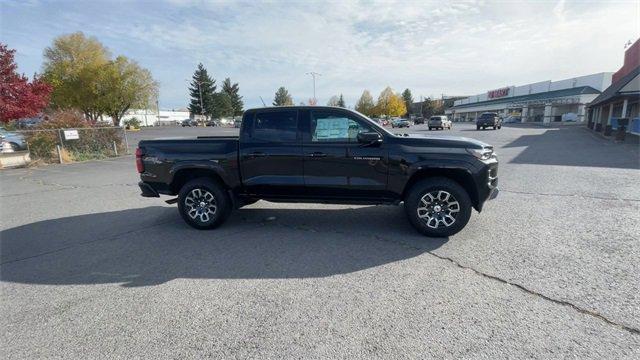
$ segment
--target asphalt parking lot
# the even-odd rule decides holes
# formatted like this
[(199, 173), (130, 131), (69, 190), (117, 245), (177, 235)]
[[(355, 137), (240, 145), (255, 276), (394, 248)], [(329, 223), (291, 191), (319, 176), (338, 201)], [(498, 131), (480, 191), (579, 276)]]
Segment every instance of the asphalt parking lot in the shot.
[[(637, 146), (608, 142), (579, 127), (543, 128), (532, 125), (505, 126), (500, 130), (476, 131), (472, 124), (456, 124), (448, 134), (477, 138), (496, 146), (500, 162), (500, 196), (472, 217), (465, 230), (448, 239), (425, 238), (413, 230), (400, 207), (278, 204), (261, 201), (235, 212), (227, 223), (215, 231), (195, 231), (182, 222), (174, 205), (140, 197), (133, 157), (0, 172), (1, 223), (0, 242), (0, 334), (3, 358), (455, 358), (640, 358), (640, 215), (640, 159)], [(234, 129), (149, 129), (130, 134), (130, 147), (140, 139), (238, 131)], [(422, 125), (408, 131), (428, 133)]]

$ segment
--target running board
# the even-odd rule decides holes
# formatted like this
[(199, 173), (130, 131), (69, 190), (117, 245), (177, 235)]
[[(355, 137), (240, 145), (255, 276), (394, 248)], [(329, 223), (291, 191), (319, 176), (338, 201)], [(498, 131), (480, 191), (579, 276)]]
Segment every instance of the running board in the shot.
[(178, 198), (177, 197), (175, 198), (164, 201), (168, 204), (174, 204), (178, 202)]

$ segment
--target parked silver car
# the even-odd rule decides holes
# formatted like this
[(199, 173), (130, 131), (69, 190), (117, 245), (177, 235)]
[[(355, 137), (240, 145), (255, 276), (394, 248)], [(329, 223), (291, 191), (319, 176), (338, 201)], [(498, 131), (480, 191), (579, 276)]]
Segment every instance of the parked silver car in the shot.
[(444, 128), (451, 130), (452, 126), (452, 124), (451, 120), (449, 120), (447, 116), (439, 115), (435, 116), (432, 116), (428, 121), (428, 128), (429, 130), (436, 129), (446, 129)]
[(19, 133), (8, 131), (0, 126), (0, 136), (2, 140), (7, 142), (10, 144), (14, 151), (27, 150), (27, 144), (23, 135)]

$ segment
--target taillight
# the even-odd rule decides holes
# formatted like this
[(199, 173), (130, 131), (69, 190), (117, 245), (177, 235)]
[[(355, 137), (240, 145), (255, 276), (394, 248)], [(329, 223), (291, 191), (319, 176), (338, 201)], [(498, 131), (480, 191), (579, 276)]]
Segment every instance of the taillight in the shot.
[(135, 152), (136, 160), (136, 166), (138, 173), (140, 173), (144, 172), (144, 164), (142, 160), (143, 152), (141, 148), (137, 148)]

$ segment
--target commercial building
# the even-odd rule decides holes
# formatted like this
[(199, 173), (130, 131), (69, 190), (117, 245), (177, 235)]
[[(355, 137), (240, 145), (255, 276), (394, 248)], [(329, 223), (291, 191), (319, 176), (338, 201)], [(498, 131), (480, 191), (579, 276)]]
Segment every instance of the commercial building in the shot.
[(613, 130), (617, 130), (621, 118), (627, 119), (626, 131), (640, 136), (640, 38), (625, 51), (624, 64), (617, 72), (613, 74), (611, 86), (606, 89), (588, 105), (588, 119), (589, 127), (597, 131), (602, 131), (607, 135)]
[(140, 121), (141, 126), (175, 125), (186, 119), (190, 119), (190, 114), (187, 108), (183, 109), (171, 110), (160, 110), (159, 113), (154, 109), (131, 109), (125, 114), (121, 120), (122, 124), (127, 120), (134, 118)]
[(611, 84), (612, 72), (605, 72), (557, 81), (543, 81), (520, 86), (511, 86), (490, 90), (484, 93), (468, 97), (454, 102), (454, 106), (444, 112), (455, 121), (473, 121), (484, 112), (496, 112), (506, 118), (513, 118), (523, 122), (540, 122), (544, 123), (559, 122), (586, 122), (586, 110), (587, 104), (594, 100), (605, 89)]

